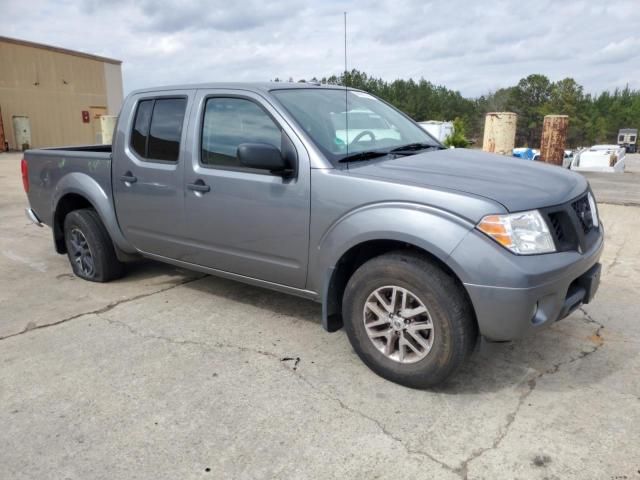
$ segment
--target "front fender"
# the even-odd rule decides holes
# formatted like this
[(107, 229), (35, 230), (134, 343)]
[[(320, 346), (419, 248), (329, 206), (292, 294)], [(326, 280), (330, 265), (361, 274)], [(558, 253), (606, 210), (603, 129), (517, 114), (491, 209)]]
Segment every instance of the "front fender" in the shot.
[[(391, 240), (406, 243), (426, 251), (448, 265), (449, 255), (473, 227), (470, 222), (447, 211), (423, 205), (403, 202), (386, 202), (363, 206), (348, 212), (332, 224), (321, 237), (316, 248), (311, 250), (308, 289), (319, 293), (326, 310), (329, 285), (335, 267), (344, 254), (359, 244), (373, 240)], [(456, 268), (451, 268), (457, 275)]]
[(60, 201), (66, 194), (77, 194), (87, 199), (92, 205), (97, 212), (115, 245), (124, 252), (131, 253), (136, 253), (135, 249), (124, 237), (118, 225), (112, 200), (110, 196), (104, 188), (93, 178), (85, 173), (77, 172), (71, 172), (64, 176), (57, 184), (52, 196), (52, 212), (56, 212)]

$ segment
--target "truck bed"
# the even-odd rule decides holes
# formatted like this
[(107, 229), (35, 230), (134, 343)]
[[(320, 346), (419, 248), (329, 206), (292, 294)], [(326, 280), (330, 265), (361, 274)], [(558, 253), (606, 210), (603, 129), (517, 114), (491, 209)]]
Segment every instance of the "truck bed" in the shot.
[(75, 183), (80, 182), (89, 188), (101, 190), (100, 196), (108, 198), (110, 202), (112, 196), (111, 181), (111, 145), (85, 145), (81, 146), (62, 147), (28, 150), (23, 154), (28, 167), (30, 186), (28, 196), (31, 207), (42, 222), (47, 225), (52, 226), (53, 206), (57, 203), (57, 192), (64, 191), (66, 183)]

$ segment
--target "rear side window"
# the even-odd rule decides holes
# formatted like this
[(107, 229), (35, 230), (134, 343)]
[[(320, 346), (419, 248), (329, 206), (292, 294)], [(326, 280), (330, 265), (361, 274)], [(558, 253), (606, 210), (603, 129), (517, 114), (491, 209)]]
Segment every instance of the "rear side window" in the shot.
[(237, 157), (237, 147), (242, 143), (268, 143), (281, 150), (282, 138), (282, 131), (270, 116), (257, 104), (249, 100), (238, 98), (223, 98), (215, 97), (207, 100), (205, 109), (201, 145), (201, 161), (204, 166), (219, 167), (246, 168), (241, 166)]
[(186, 106), (186, 98), (160, 98), (153, 100), (145, 100), (140, 102), (137, 110), (132, 133), (131, 146), (141, 157), (148, 159), (174, 162), (178, 160), (180, 148), (180, 141)]
[(139, 103), (137, 110), (133, 128), (131, 141), (131, 145), (135, 152), (142, 157), (146, 157), (146, 150), (151, 114), (153, 107), (153, 100), (144, 100)]

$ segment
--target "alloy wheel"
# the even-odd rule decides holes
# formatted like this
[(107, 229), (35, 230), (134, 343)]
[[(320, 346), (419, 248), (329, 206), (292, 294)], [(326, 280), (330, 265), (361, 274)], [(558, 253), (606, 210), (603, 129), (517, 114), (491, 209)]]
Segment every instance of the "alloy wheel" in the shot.
[(370, 294), (365, 303), (363, 314), (364, 325), (368, 336), (376, 348), (388, 358), (401, 363), (414, 363), (426, 357), (432, 349), (435, 334), (434, 327), (429, 311), (416, 294), (404, 288), (397, 286), (385, 286), (377, 289)]
[(72, 258), (81, 273), (87, 277), (92, 277), (95, 272), (95, 266), (93, 256), (87, 240), (82, 231), (77, 228), (73, 228), (70, 233), (70, 243)]

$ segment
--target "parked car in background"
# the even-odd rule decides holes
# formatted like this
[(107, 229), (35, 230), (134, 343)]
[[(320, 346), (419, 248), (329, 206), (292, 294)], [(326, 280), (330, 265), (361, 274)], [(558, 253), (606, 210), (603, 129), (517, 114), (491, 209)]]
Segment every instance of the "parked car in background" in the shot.
[(533, 160), (534, 158), (534, 154), (533, 149), (526, 147), (516, 147), (518, 148), (513, 148), (512, 152), (512, 156), (523, 159), (528, 160)]
[(562, 165), (564, 169), (565, 168), (569, 169), (571, 166), (573, 159), (574, 154), (573, 150), (565, 150), (564, 152), (563, 163)]
[[(558, 168), (467, 149), (446, 149), (406, 115), (366, 92), (338, 87), (288, 83), (230, 84), (166, 87), (133, 91), (123, 104), (112, 145), (28, 150), (21, 164), (23, 184), (30, 204), (26, 214), (35, 224), (51, 226), (56, 252), (66, 254), (77, 277), (102, 283), (124, 275), (123, 262), (144, 257), (321, 302), (323, 328), (332, 332), (344, 326), (351, 344), (364, 363), (384, 378), (412, 387), (431, 387), (450, 377), (472, 353), (480, 335), (498, 341), (516, 339), (552, 325), (592, 299), (598, 287), (604, 234), (593, 195), (584, 176)], [(358, 119), (347, 126), (338, 120), (346, 112)]]
[[(541, 161), (541, 154), (538, 149), (516, 148), (514, 151), (514, 155), (519, 157), (529, 159), (535, 161)], [(562, 167), (568, 169), (570, 168), (573, 157), (573, 151), (569, 150), (565, 150), (563, 157)], [(518, 154), (515, 152), (518, 151)]]
[(571, 169), (578, 171), (607, 172), (613, 172), (622, 173), (625, 169), (625, 148), (617, 145), (595, 145), (591, 147), (580, 151), (574, 156), (571, 165)]
[(627, 129), (620, 129), (618, 135), (618, 146), (625, 148), (626, 152), (633, 153), (637, 152), (638, 129), (625, 128)]

